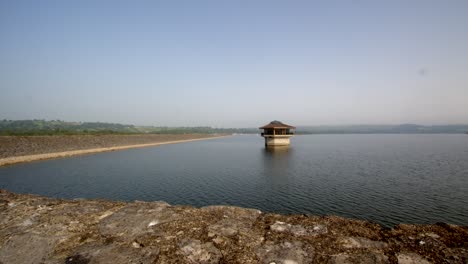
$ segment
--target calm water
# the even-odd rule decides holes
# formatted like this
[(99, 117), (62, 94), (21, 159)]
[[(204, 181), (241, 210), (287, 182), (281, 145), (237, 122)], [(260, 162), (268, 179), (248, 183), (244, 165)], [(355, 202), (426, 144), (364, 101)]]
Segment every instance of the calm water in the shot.
[(332, 214), (374, 221), (388, 226), (399, 223), (428, 223), (443, 222), (468, 225), (468, 135), (319, 135), (295, 136), (289, 149), (272, 151), (264, 149), (262, 137), (254, 135), (243, 135), (211, 140), (149, 148), (136, 149), (22, 164), (0, 168), (0, 187), (16, 192), (37, 194), (65, 198), (101, 198), (125, 200), (163, 200), (173, 204), (188, 204), (198, 206), (217, 204), (227, 204), (283, 213), (304, 213), (318, 215)]

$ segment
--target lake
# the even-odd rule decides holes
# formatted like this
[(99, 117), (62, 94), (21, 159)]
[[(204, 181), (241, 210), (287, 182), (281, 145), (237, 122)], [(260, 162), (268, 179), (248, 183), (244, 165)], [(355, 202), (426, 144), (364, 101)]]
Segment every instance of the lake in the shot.
[(269, 212), (322, 215), (337, 215), (373, 221), (386, 226), (392, 226), (399, 223), (429, 223), (444, 222), (468, 226), (468, 135), (433, 134), (429, 135), (378, 134), (374, 135), (298, 135), (291, 138), (291, 147), (271, 150), (265, 148), (263, 138), (257, 135), (242, 135), (202, 141), (103, 153), (0, 167), (0, 188), (20, 193), (30, 193), (61, 198), (101, 198), (119, 200), (162, 200), (170, 203), (199, 206), (212, 205), (233, 205), (258, 209)]

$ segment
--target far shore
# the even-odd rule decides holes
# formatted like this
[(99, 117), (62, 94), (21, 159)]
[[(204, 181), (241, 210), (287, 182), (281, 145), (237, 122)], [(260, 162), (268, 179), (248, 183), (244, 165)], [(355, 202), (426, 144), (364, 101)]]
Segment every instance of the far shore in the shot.
[(0, 137), (0, 166), (1, 166), (47, 159), (60, 158), (101, 152), (114, 151), (136, 148), (149, 147), (211, 139), (229, 136), (231, 135), (195, 134), (183, 134), (181, 135), (120, 135), (78, 136), (14, 136)]

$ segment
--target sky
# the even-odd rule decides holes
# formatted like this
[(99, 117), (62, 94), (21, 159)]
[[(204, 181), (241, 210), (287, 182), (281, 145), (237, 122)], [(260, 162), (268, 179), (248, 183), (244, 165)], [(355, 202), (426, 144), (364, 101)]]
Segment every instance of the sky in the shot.
[(429, 0), (354, 1), (245, 1), (190, 1), (101, 1), (40, 1), (0, 1), (0, 119), (34, 119), (113, 122), (140, 125), (173, 126), (254, 127), (276, 120), (295, 125), (399, 124), (403, 123), (432, 124), (455, 124), (468, 123), (468, 0), (433, 1)]

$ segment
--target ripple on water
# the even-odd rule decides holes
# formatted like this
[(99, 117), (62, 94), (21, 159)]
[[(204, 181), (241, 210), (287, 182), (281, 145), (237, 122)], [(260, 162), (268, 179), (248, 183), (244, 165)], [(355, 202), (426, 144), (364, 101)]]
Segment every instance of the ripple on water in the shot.
[(125, 200), (162, 200), (175, 204), (188, 204), (199, 206), (214, 204), (227, 204), (254, 208), (281, 213), (332, 214), (375, 221), (382, 224), (446, 222), (465, 225), (468, 220), (468, 138), (464, 135), (311, 135), (293, 137), (291, 148), (278, 152), (265, 151), (261, 137), (255, 136), (238, 136), (214, 140), (106, 153), (8, 166), (0, 168), (0, 187), (17, 192), (38, 194), (64, 198), (101, 198)]

